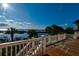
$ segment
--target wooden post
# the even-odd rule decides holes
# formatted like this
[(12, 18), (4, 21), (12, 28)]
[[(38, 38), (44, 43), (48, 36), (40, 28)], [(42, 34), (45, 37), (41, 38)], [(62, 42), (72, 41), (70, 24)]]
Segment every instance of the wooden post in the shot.
[(13, 49), (11, 45), (11, 57), (13, 53), (12, 54)]
[[(23, 57), (24, 55), (24, 50), (23, 52)], [(24, 49), (24, 44), (22, 44), (23, 46)]]
[(19, 52), (21, 49), (21, 44), (19, 44)]
[(56, 35), (56, 40), (58, 40), (58, 35)]
[(46, 54), (46, 38), (44, 38), (44, 45), (43, 46), (44, 50), (44, 54)]
[(58, 37), (59, 33), (57, 36), (57, 40), (59, 40)]
[(36, 48), (35, 47), (35, 41), (33, 36), (32, 38), (32, 49)]
[(62, 39), (66, 39), (66, 33), (64, 33), (64, 38)]
[(42, 38), (42, 55), (46, 54), (46, 39), (43, 35)]
[(6, 56), (8, 56), (8, 47), (6, 47)]
[(77, 39), (77, 32), (75, 32), (73, 38), (76, 39)]
[(15, 57), (17, 53), (17, 45), (15, 45)]
[(58, 40), (62, 39), (60, 38), (60, 34), (58, 34)]
[(26, 52), (25, 56), (26, 54), (27, 56), (28, 48), (27, 46), (25, 52)]
[[(48, 35), (48, 44), (52, 43), (51, 42), (51, 37), (52, 36)], [(52, 38), (52, 40), (53, 40), (53, 39)]]
[(54, 38), (57, 42), (57, 35), (53, 35), (56, 37)]
[(2, 48), (0, 48), (0, 56), (2, 56)]

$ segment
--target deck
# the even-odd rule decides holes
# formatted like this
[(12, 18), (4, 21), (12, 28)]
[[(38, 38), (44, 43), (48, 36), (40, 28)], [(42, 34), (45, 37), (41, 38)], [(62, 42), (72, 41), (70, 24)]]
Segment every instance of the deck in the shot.
[[(77, 39), (67, 42), (65, 42), (64, 45), (65, 45), (63, 49), (62, 50), (59, 46), (55, 47), (52, 45), (47, 47), (48, 49), (47, 48), (47, 53), (44, 55), (48, 56), (46, 55), (51, 56), (79, 56), (79, 39)], [(69, 48), (67, 51), (64, 49)]]
[(0, 44), (0, 56), (79, 56), (79, 51), (78, 53), (79, 47), (79, 40), (78, 39), (74, 39), (73, 36), (75, 35), (65, 34), (57, 34), (59, 35), (47, 36), (46, 37), (44, 36), (37, 38), (32, 37), (32, 39), (25, 40), (19, 41), (9, 42)]

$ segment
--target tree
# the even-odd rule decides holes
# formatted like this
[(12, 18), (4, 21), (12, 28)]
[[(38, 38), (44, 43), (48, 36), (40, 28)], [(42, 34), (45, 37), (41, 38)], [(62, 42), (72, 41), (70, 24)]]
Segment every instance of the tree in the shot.
[(64, 33), (64, 30), (61, 26), (55, 25), (50, 26), (52, 27), (54, 34), (59, 34)]
[(64, 29), (62, 27), (55, 25), (50, 26), (46, 27), (46, 32), (50, 35), (52, 35), (64, 33)]
[(72, 27), (68, 27), (65, 29), (65, 33), (72, 34), (74, 33), (74, 29)]
[(14, 28), (10, 28), (10, 33), (12, 42), (14, 39), (14, 33), (15, 29)]
[(14, 39), (14, 33), (16, 32), (15, 28), (10, 27), (10, 29), (9, 27), (6, 33), (6, 34), (10, 34), (11, 40), (12, 42)]
[(73, 23), (76, 24), (77, 28), (78, 31), (79, 29), (79, 19), (78, 19)]
[(37, 37), (37, 33), (36, 30), (31, 29), (30, 31), (29, 29), (27, 33), (29, 34), (29, 38), (36, 37)]
[(53, 35), (53, 32), (51, 27), (47, 26), (45, 30), (49, 35)]

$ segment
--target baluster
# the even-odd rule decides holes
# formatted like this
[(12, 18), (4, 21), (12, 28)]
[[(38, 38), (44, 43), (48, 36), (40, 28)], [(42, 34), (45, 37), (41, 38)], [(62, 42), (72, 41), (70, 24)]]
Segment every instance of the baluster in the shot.
[(17, 45), (15, 45), (15, 56), (17, 53)]
[(58, 35), (55, 35), (57, 42), (58, 40)]
[(51, 36), (49, 34), (48, 38), (48, 42), (50, 45), (51, 41)]
[(54, 35), (53, 37), (52, 35), (52, 40), (55, 41)]
[(33, 36), (32, 38), (32, 49), (36, 48), (35, 47), (35, 41)]
[[(28, 51), (27, 47), (26, 46), (25, 53), (26, 56)], [(26, 43), (26, 45), (27, 45), (27, 44)]]
[(11, 46), (11, 57), (13, 53), (12, 54), (13, 48), (12, 47), (14, 46)]
[(55, 34), (53, 37), (56, 42), (55, 38)]
[[(24, 44), (23, 43), (23, 47), (24, 49)], [(24, 50), (23, 51), (23, 56), (24, 54)]]
[(53, 36), (56, 38), (54, 38), (57, 42), (56, 35)]
[(66, 39), (66, 34), (64, 32), (64, 39)]
[(30, 49), (28, 44), (28, 55), (30, 55)]
[(56, 40), (55, 34), (54, 36), (54, 40)]
[(60, 34), (58, 34), (58, 40), (60, 40)]
[(44, 42), (43, 47), (44, 51), (43, 49), (44, 54), (46, 54), (46, 38), (44, 38), (43, 44)]
[(19, 52), (21, 49), (21, 44), (19, 44)]
[(2, 48), (0, 48), (0, 56), (2, 56)]
[(77, 35), (76, 31), (73, 36), (74, 39), (76, 39), (76, 33)]
[(46, 37), (45, 39), (43, 35), (42, 38), (42, 54), (43, 56), (46, 52)]
[(8, 47), (6, 47), (6, 56), (8, 56)]
[(57, 36), (57, 41), (58, 39), (58, 34)]

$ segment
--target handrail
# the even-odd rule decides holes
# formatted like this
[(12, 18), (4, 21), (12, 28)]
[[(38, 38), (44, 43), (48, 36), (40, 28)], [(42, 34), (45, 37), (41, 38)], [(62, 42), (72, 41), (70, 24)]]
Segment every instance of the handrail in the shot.
[[(16, 46), (16, 45), (21, 45), (21, 44), (25, 46), (22, 47), (22, 49), (19, 50), (20, 51), (15, 54), (15, 55), (20, 55), (21, 53), (24, 52), (25, 49), (27, 49), (27, 46), (29, 46), (32, 43), (32, 49), (33, 51), (32, 51), (32, 54), (31, 55), (34, 55), (35, 53), (34, 51), (36, 51), (43, 47), (45, 48), (48, 45), (49, 42), (50, 44), (55, 44), (61, 42), (61, 41), (67, 40), (65, 39), (65, 35), (64, 34), (54, 35), (54, 36), (45, 36), (46, 37), (32, 38), (32, 39), (28, 39), (28, 40), (14, 41), (14, 42), (7, 42), (7, 43), (2, 43), (0, 44), (0, 48), (7, 48), (7, 47)], [(35, 43), (39, 43), (39, 44), (35, 45)], [(54, 40), (57, 40), (54, 42)], [(39, 42), (42, 41), (42, 43)], [(48, 40), (48, 42), (46, 40)], [(45, 43), (45, 41), (47, 42)], [(44, 44), (46, 44), (45, 46)], [(40, 47), (39, 45), (41, 45)], [(42, 46), (43, 43), (43, 46)], [(51, 41), (53, 41), (51, 42)], [(34, 46), (36, 46), (34, 47)], [(53, 43), (52, 42), (53, 42)], [(25, 45), (24, 44), (25, 44)], [(34, 49), (34, 50), (33, 50)], [(7, 50), (6, 50), (7, 51)], [(7, 54), (6, 55), (7, 55)]]
[[(26, 43), (32, 41), (34, 39), (30, 39), (26, 40), (16, 41), (11, 42), (3, 43), (0, 44), (0, 48), (3, 48), (8, 46), (17, 45), (24, 43)], [(35, 41), (38, 41), (42, 38), (40, 37), (38, 38), (34, 38)]]
[(22, 40), (20, 41), (16, 41), (12, 42), (2, 43), (0, 44), (0, 48), (3, 48), (8, 46), (9, 48), (9, 46), (18, 45), (24, 43), (26, 43), (33, 40)]

